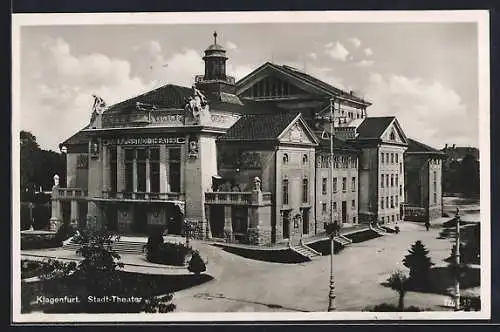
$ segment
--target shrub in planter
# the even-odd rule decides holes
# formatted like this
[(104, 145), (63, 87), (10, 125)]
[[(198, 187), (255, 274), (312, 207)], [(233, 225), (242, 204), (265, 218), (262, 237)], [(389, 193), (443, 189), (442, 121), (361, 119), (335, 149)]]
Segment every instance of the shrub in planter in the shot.
[(29, 235), (21, 235), (21, 250), (31, 250), (36, 249), (53, 248), (62, 246), (62, 242), (57, 240), (54, 235), (50, 234), (51, 235), (39, 235), (31, 234)]
[(181, 243), (163, 243), (157, 247), (157, 249), (152, 251), (150, 255), (149, 254), (147, 258), (149, 262), (168, 265), (185, 266), (187, 256), (192, 253), (192, 250), (183, 244)]
[(146, 257), (148, 261), (156, 260), (156, 258), (152, 256), (158, 253), (158, 248), (164, 243), (163, 234), (163, 229), (158, 227), (158, 228), (154, 227), (156, 228), (152, 228), (148, 237), (148, 241), (146, 245), (145, 246), (146, 253)]
[(195, 251), (192, 255), (192, 256), (189, 262), (188, 269), (189, 271), (198, 275), (201, 273), (206, 271), (206, 266), (200, 255), (198, 251)]

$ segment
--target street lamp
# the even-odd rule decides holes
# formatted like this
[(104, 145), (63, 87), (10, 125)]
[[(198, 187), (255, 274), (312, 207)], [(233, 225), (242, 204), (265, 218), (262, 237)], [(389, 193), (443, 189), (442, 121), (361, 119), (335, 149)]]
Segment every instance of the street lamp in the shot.
[(455, 304), (455, 310), (458, 311), (460, 310), (460, 282), (459, 280), (461, 268), (460, 270), (460, 219), (459, 210), (457, 206), (455, 218), (456, 222), (456, 229), (455, 248), (456, 246), (455, 255)]
[(326, 231), (330, 238), (330, 246), (331, 250), (330, 255), (330, 267), (329, 290), (329, 300), (328, 311), (335, 311), (335, 294), (334, 269), (334, 238), (337, 231), (334, 222), (334, 206), (333, 189), (334, 183), (333, 178), (334, 178), (333, 174), (334, 162), (334, 120), (333, 103), (334, 101), (332, 97), (330, 100), (330, 112), (329, 116), (330, 126), (330, 153), (329, 157), (330, 161), (329, 168), (331, 188), (330, 193), (330, 222), (326, 226)]

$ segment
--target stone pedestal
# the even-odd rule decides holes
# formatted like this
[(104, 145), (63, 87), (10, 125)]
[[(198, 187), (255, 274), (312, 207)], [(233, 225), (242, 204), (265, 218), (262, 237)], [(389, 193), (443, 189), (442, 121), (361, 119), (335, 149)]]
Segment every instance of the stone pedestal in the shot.
[(51, 201), (51, 214), (49, 230), (55, 232), (60, 228), (63, 223), (61, 209), (61, 204), (58, 197), (58, 192), (59, 186), (55, 184), (52, 190)]
[(228, 242), (233, 242), (234, 240), (233, 230), (232, 225), (232, 207), (230, 206), (224, 206), (224, 237), (227, 243)]

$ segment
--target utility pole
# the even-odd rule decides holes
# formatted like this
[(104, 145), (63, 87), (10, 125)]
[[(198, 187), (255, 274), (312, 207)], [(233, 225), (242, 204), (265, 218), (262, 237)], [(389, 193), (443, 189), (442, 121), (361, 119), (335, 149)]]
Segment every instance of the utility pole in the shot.
[(330, 269), (329, 292), (329, 300), (328, 311), (335, 311), (335, 293), (334, 270), (334, 239), (336, 230), (333, 229), (334, 221), (334, 203), (333, 190), (334, 180), (333, 182), (334, 174), (334, 109), (334, 102), (333, 98), (330, 98), (330, 161), (329, 165), (330, 175), (330, 181), (331, 185), (330, 192), (330, 232), (331, 230), (330, 239), (330, 245), (331, 249), (330, 256)]
[(455, 310), (458, 311), (460, 310), (460, 280), (459, 282), (461, 268), (460, 267), (460, 219), (459, 210), (457, 207), (455, 216), (456, 222), (456, 233), (455, 244), (456, 248), (455, 253), (455, 267), (456, 271), (455, 276)]

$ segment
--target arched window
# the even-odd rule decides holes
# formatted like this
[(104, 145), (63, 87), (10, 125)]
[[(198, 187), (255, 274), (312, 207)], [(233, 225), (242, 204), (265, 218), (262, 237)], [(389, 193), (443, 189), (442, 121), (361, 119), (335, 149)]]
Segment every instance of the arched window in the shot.
[(393, 130), (390, 135), (390, 140), (395, 140), (396, 138), (395, 133)]
[(288, 164), (289, 159), (288, 154), (284, 153), (286, 154), (283, 154), (283, 164)]
[(304, 154), (302, 158), (302, 160), (303, 164), (307, 164), (308, 162), (308, 158), (307, 154)]

